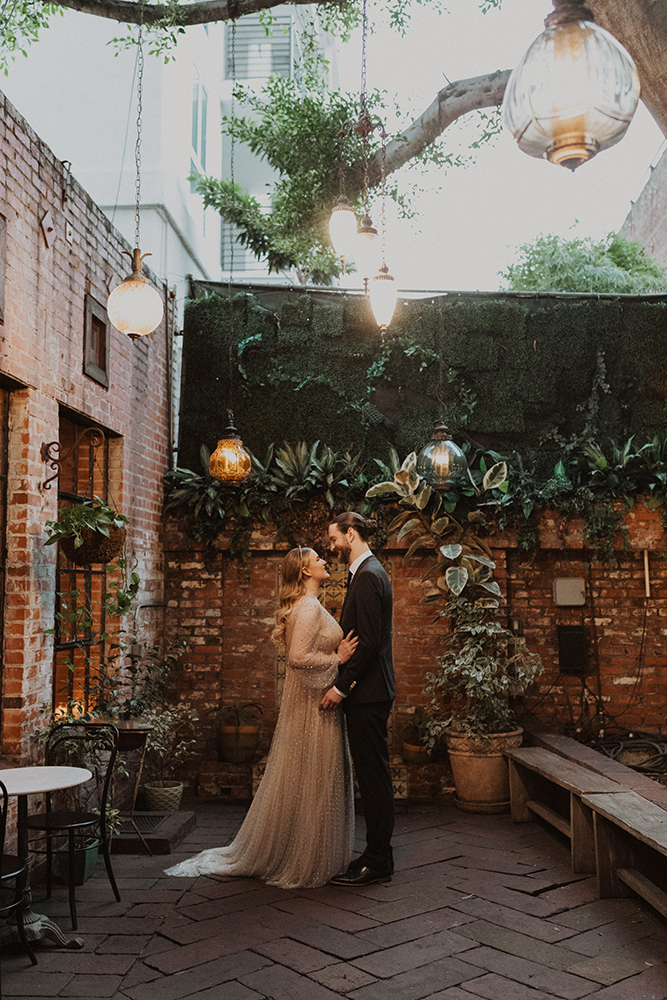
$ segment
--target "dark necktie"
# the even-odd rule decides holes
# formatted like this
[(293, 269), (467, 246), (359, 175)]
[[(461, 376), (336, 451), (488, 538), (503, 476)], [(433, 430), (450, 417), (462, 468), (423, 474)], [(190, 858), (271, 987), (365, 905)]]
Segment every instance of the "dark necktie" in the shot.
[(352, 580), (353, 574), (349, 571), (348, 571), (346, 583), (346, 588), (349, 588), (349, 586)]

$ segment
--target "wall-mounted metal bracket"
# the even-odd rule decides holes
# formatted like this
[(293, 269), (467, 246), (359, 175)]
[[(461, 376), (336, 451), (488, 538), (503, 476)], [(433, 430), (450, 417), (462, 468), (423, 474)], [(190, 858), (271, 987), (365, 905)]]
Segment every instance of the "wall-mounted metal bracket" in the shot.
[(42, 483), (43, 489), (48, 490), (52, 481), (58, 478), (62, 464), (68, 459), (79, 443), (85, 436), (89, 435), (89, 444), (96, 449), (105, 442), (105, 434), (99, 427), (89, 427), (82, 430), (77, 436), (73, 444), (64, 454), (60, 455), (60, 441), (55, 441), (42, 443), (40, 450), (40, 457), (53, 470), (53, 474)]

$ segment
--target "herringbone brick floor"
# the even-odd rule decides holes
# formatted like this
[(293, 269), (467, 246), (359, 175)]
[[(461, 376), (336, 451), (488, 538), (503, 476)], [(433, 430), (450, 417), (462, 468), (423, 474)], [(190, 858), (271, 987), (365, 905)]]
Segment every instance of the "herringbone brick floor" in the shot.
[[(287, 892), (250, 879), (176, 879), (163, 875), (162, 868), (205, 847), (226, 843), (238, 826), (244, 810), (232, 804), (196, 803), (198, 825), (178, 854), (167, 857), (119, 857), (114, 860), (123, 902), (115, 903), (102, 868), (78, 893), (83, 952), (40, 946), (36, 968), (19, 952), (2, 956), (2, 997), (9, 998), (77, 997), (135, 1000), (336, 1000), (342, 996), (357, 1000), (532, 1000), (594, 998), (598, 1000), (667, 1000), (667, 923), (636, 898), (597, 900), (595, 879), (572, 875), (567, 844), (536, 823), (514, 826), (508, 816), (470, 816), (450, 806), (410, 806), (396, 819), (396, 871), (392, 883), (354, 891), (331, 887)], [(35, 908), (56, 916), (64, 930), (69, 928), (65, 889), (58, 889), (56, 898)]]

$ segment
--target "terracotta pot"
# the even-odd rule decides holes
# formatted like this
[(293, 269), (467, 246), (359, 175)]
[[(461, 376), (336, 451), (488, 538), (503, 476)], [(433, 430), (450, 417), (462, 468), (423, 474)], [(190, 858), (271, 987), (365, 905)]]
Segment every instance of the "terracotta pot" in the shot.
[(175, 780), (157, 781), (144, 785), (144, 792), (149, 810), (153, 812), (167, 812), (178, 811), (183, 793), (183, 783)]
[(249, 762), (255, 756), (259, 740), (260, 727), (256, 725), (243, 725), (238, 727), (219, 723), (217, 728), (218, 756), (221, 761), (236, 764)]
[(446, 740), (456, 791), (455, 805), (463, 811), (491, 814), (509, 811), (510, 803), (508, 763), (502, 750), (521, 745), (523, 730), (519, 728), (513, 732), (492, 734), (482, 738), (474, 738), (464, 734), (446, 733)]
[(405, 763), (418, 765), (422, 766), (430, 761), (430, 750), (426, 747), (420, 744), (412, 744), (403, 740), (402, 745), (402, 756)]
[(125, 527), (110, 526), (108, 537), (95, 530), (86, 527), (82, 529), (83, 544), (76, 549), (74, 545), (74, 538), (70, 537), (60, 539), (60, 547), (70, 561), (79, 566), (85, 566), (95, 563), (109, 564), (122, 554), (126, 533)]

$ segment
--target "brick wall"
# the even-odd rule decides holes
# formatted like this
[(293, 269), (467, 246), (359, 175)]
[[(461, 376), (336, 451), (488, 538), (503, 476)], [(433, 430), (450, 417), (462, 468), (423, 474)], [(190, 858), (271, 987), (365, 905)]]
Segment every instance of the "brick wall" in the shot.
[[(83, 374), (84, 295), (89, 294), (104, 306), (110, 290), (130, 269), (122, 251), (129, 248), (103, 213), (0, 93), (0, 214), (7, 219), (5, 322), (0, 327), (0, 376), (16, 391), (11, 392), (8, 436), (7, 563), (2, 686), (2, 753), (30, 755), (29, 735), (41, 706), (51, 702), (52, 638), (44, 632), (54, 624), (55, 548), (44, 548), (44, 522), (56, 514), (57, 482), (47, 491), (41, 486), (49, 471), (40, 457), (40, 444), (58, 439), (59, 407), (66, 407), (114, 435), (110, 448), (110, 494), (132, 521), (132, 544), (143, 587), (139, 599), (155, 630), (160, 629), (163, 596), (160, 510), (163, 472), (169, 464), (170, 445), (167, 368), (167, 335), (164, 325), (136, 344), (110, 327), (109, 388), (105, 388)], [(41, 229), (42, 218), (50, 211), (56, 239), (48, 248)]]
[[(517, 618), (529, 649), (541, 655), (546, 671), (518, 709), (531, 711), (554, 729), (583, 733), (613, 726), (667, 733), (665, 717), (667, 686), (667, 565), (660, 515), (638, 503), (626, 518), (629, 533), (616, 539), (616, 565), (595, 561), (583, 542), (583, 522), (545, 517), (541, 533), (542, 547), (529, 558), (519, 553), (514, 535), (498, 535), (492, 540), (497, 578), (506, 600), (499, 613), (503, 623)], [(258, 702), (264, 707), (264, 747), (268, 743), (276, 716), (276, 655), (270, 637), (276, 600), (276, 570), (285, 546), (274, 547), (268, 530), (254, 535), (251, 554), (244, 569), (225, 555), (225, 538), (220, 539), (222, 551), (207, 563), (202, 549), (192, 545), (178, 520), (168, 519), (165, 530), (166, 584), (170, 629), (174, 635), (186, 635), (190, 641), (174, 696), (192, 704), (202, 715), (202, 752), (206, 761), (216, 760), (212, 716), (221, 703), (238, 699)], [(423, 682), (442, 646), (446, 622), (434, 623), (436, 606), (422, 604), (422, 578), (430, 561), (428, 557), (403, 562), (403, 546), (386, 550), (394, 594), (394, 658), (398, 691), (393, 714), (394, 750), (400, 750), (400, 729), (411, 707), (424, 703)], [(559, 672), (557, 625), (584, 624), (589, 657), (585, 678)], [(586, 583), (586, 605), (566, 608), (554, 604), (553, 581), (559, 577), (583, 577)], [(650, 599), (644, 597), (644, 548), (649, 549)], [(596, 721), (598, 702), (607, 714), (601, 724)]]

